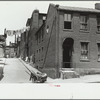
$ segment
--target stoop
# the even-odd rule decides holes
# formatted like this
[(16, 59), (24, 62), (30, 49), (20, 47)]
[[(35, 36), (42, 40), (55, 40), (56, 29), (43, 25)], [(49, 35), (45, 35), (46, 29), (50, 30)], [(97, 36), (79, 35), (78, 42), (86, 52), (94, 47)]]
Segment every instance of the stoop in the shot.
[(79, 78), (80, 76), (78, 73), (71, 68), (62, 68), (60, 71), (60, 78), (63, 79), (75, 78)]

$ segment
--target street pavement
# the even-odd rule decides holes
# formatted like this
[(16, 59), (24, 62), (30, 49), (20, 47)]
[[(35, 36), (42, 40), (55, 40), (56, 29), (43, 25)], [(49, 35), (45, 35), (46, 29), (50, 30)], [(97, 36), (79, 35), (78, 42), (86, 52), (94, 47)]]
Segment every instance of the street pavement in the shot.
[(14, 58), (6, 58), (4, 68), (4, 76), (0, 82), (1, 83), (30, 83), (29, 79), (30, 77), (26, 72), (27, 69), (25, 67), (19, 60), (20, 59)]

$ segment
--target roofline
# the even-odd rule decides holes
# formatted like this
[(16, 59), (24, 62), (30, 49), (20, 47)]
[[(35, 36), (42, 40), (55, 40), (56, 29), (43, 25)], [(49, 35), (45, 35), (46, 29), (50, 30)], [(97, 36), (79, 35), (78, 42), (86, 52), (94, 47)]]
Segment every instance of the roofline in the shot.
[(95, 13), (100, 14), (100, 12), (96, 12), (88, 11), (84, 11), (72, 10), (60, 9), (57, 10), (62, 11), (66, 11), (77, 12), (90, 13)]
[(65, 6), (59, 6), (57, 9), (60, 11), (66, 11), (79, 12), (83, 12), (96, 13), (100, 13), (100, 10), (95, 9), (91, 8), (87, 8), (77, 7)]

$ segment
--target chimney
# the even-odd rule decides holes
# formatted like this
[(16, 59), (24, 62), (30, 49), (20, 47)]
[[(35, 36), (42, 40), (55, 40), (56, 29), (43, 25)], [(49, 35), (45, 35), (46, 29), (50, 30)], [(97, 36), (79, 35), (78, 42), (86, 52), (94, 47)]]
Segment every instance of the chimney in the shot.
[(58, 8), (60, 6), (57, 4), (54, 6)]
[(96, 3), (95, 5), (95, 9), (100, 10), (100, 3)]
[(39, 9), (38, 11), (37, 9), (33, 11), (32, 18), (32, 28), (36, 28), (37, 29), (39, 25), (38, 26), (39, 22)]

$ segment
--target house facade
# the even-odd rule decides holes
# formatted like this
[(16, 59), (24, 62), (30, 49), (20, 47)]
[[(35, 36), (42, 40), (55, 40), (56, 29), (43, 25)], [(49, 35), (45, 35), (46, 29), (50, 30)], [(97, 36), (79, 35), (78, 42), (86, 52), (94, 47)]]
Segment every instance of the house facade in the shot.
[(27, 57), (29, 57), (31, 62), (35, 63), (35, 65), (41, 72), (45, 72), (50, 77), (55, 78), (59, 78), (61, 73), (59, 72), (64, 69), (67, 70), (74, 70), (78, 72), (79, 73), (83, 72), (85, 69), (85, 73), (88, 70), (95, 69), (100, 71), (100, 4), (95, 4), (95, 9), (86, 8), (72, 7), (63, 6), (51, 4), (50, 3), (47, 14), (41, 13), (39, 13), (39, 10), (34, 10), (31, 17), (27, 21), (26, 26), (30, 26), (30, 30), (29, 30), (25, 32), (21, 35), (21, 39), (18, 46), (19, 50), (18, 54), (24, 58), (23, 61)]
[(35, 48), (36, 44), (35, 45), (36, 39), (35, 41), (36, 37), (35, 39), (35, 34), (40, 27), (41, 27), (44, 22), (46, 18), (46, 14), (44, 13), (39, 13), (39, 10), (35, 9), (37, 10), (34, 10), (30, 19), (30, 20), (29, 24), (26, 25), (30, 26), (30, 30), (28, 32), (28, 36), (27, 34), (28, 41), (27, 39), (28, 42), (27, 43), (28, 49), (27, 54), (28, 52), (28, 56), (32, 62), (32, 57), (33, 57), (35, 52)]
[(46, 21), (38, 30), (35, 34), (35, 40), (34, 44), (35, 50), (34, 55), (35, 53), (35, 62), (38, 67), (39, 70), (43, 72), (46, 72), (50, 77), (55, 78), (60, 77), (60, 71), (62, 68), (69, 69), (73, 68), (78, 70), (79, 71), (85, 69), (89, 70), (90, 69), (94, 68), (96, 69), (100, 68), (100, 4), (96, 4), (94, 9), (83, 8), (73, 7), (60, 6), (58, 5), (50, 4), (47, 15)]
[(16, 57), (16, 47), (17, 47), (15, 43), (11, 43), (11, 41), (8, 46), (5, 47), (5, 57), (9, 58), (13, 58)]
[(18, 41), (17, 42), (17, 56), (23, 58), (21, 59), (26, 60), (27, 56), (30, 60), (28, 61), (32, 62), (32, 57), (34, 56), (35, 50), (35, 35), (36, 31), (40, 28), (46, 19), (46, 14), (44, 13), (39, 13), (39, 9), (38, 11), (37, 9), (33, 11), (31, 18), (28, 18), (27, 22), (26, 23), (26, 27), (30, 27), (30, 30), (27, 30), (20, 35), (22, 36), (17, 38), (17, 41), (18, 39), (19, 38), (20, 38), (20, 41)]

